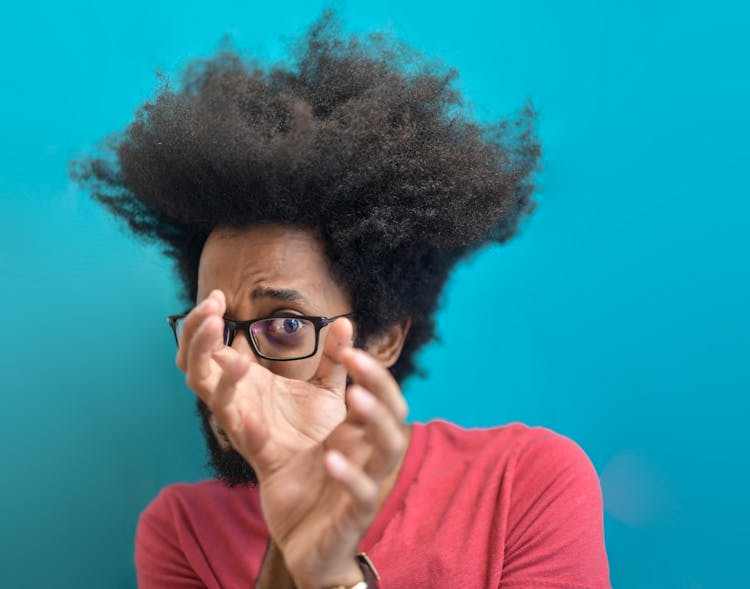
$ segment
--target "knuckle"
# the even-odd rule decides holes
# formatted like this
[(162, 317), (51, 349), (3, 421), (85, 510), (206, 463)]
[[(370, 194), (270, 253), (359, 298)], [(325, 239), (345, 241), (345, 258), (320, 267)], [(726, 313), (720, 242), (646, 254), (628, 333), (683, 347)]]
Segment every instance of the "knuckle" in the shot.
[(388, 439), (388, 453), (392, 456), (396, 456), (401, 454), (405, 449), (405, 443), (406, 445), (405, 437), (400, 432), (396, 435), (390, 436)]
[(363, 507), (367, 509), (368, 513), (374, 511), (378, 493), (378, 488), (372, 480), (368, 478), (361, 491), (361, 500)]
[(398, 420), (402, 422), (406, 419), (409, 410), (406, 401), (400, 396), (397, 401), (395, 414)]
[(196, 393), (200, 393), (201, 383), (199, 379), (198, 379), (193, 371), (188, 371), (185, 378), (187, 386)]

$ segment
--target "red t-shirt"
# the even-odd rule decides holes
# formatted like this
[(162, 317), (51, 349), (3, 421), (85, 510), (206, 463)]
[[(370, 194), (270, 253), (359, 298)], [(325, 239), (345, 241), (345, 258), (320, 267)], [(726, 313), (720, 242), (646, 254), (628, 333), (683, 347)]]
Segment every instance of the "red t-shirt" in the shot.
[[(609, 572), (604, 543), (601, 490), (596, 472), (585, 453), (574, 442), (547, 429), (515, 424), (486, 429), (464, 429), (441, 420), (423, 424), (414, 424), (411, 442), (395, 487), (360, 544), (380, 573), (382, 589), (475, 589), (498, 588), (549, 589), (610, 589)], [(137, 531), (135, 558), (140, 589), (169, 588), (252, 589), (259, 573), (268, 539), (256, 489), (249, 487), (230, 488), (217, 481), (205, 481), (194, 484), (176, 484), (166, 487), (141, 515)]]

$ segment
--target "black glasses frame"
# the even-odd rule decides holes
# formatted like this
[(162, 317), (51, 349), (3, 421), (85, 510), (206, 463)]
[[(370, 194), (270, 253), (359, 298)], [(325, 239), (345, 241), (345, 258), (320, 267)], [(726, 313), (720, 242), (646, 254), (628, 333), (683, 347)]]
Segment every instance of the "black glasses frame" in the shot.
[[(256, 355), (261, 358), (273, 361), (290, 361), (306, 359), (315, 355), (318, 351), (320, 330), (340, 318), (352, 318), (357, 314), (354, 312), (331, 317), (301, 315), (290, 313), (280, 313), (243, 321), (236, 320), (224, 317), (225, 331), (228, 327), (229, 333), (224, 345), (231, 346), (238, 331), (241, 330), (247, 335)], [(278, 318), (289, 318), (304, 319), (310, 321), (315, 328), (315, 343), (313, 351), (309, 354), (302, 356), (290, 358), (278, 358), (267, 356), (261, 353), (253, 335), (251, 327), (255, 322)], [(171, 328), (177, 345), (179, 348), (179, 340), (177, 329), (178, 322), (186, 317), (188, 313), (172, 315), (167, 317), (167, 321)]]

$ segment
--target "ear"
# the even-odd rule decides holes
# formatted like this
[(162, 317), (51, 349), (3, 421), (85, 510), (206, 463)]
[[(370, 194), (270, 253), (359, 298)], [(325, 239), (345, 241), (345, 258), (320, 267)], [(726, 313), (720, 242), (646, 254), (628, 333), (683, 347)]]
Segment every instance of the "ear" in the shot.
[(366, 351), (376, 358), (386, 367), (391, 367), (398, 360), (411, 325), (411, 319), (407, 317), (378, 334), (371, 336), (366, 342), (364, 347)]

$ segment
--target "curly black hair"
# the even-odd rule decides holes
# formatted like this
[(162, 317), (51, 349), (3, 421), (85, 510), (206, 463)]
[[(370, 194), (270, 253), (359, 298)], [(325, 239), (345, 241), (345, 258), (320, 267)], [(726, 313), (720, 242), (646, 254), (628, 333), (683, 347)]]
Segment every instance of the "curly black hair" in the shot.
[(359, 343), (408, 316), (412, 326), (399, 359), (391, 370), (398, 382), (415, 372), (415, 352), (435, 336), (434, 316), (443, 286), (456, 262), (489, 242), (505, 242), (517, 232), (520, 220), (535, 209), (533, 176), (541, 153), (530, 105), (513, 118), (482, 124), (471, 119), (454, 84), (458, 72), (430, 60), (388, 35), (345, 36), (334, 14), (326, 12), (293, 47), (288, 63), (266, 66), (242, 56), (229, 45), (209, 59), (194, 60), (185, 68), (178, 88), (164, 80), (154, 98), (139, 108), (133, 121), (122, 133), (109, 138), (100, 153), (71, 162), (71, 177), (126, 223), (136, 235), (162, 244), (165, 254), (174, 260), (186, 301), (196, 301), (198, 260), (209, 233), (219, 226), (242, 227), (271, 222), (314, 228), (323, 242), (334, 278), (347, 290), (358, 312), (357, 329)]

